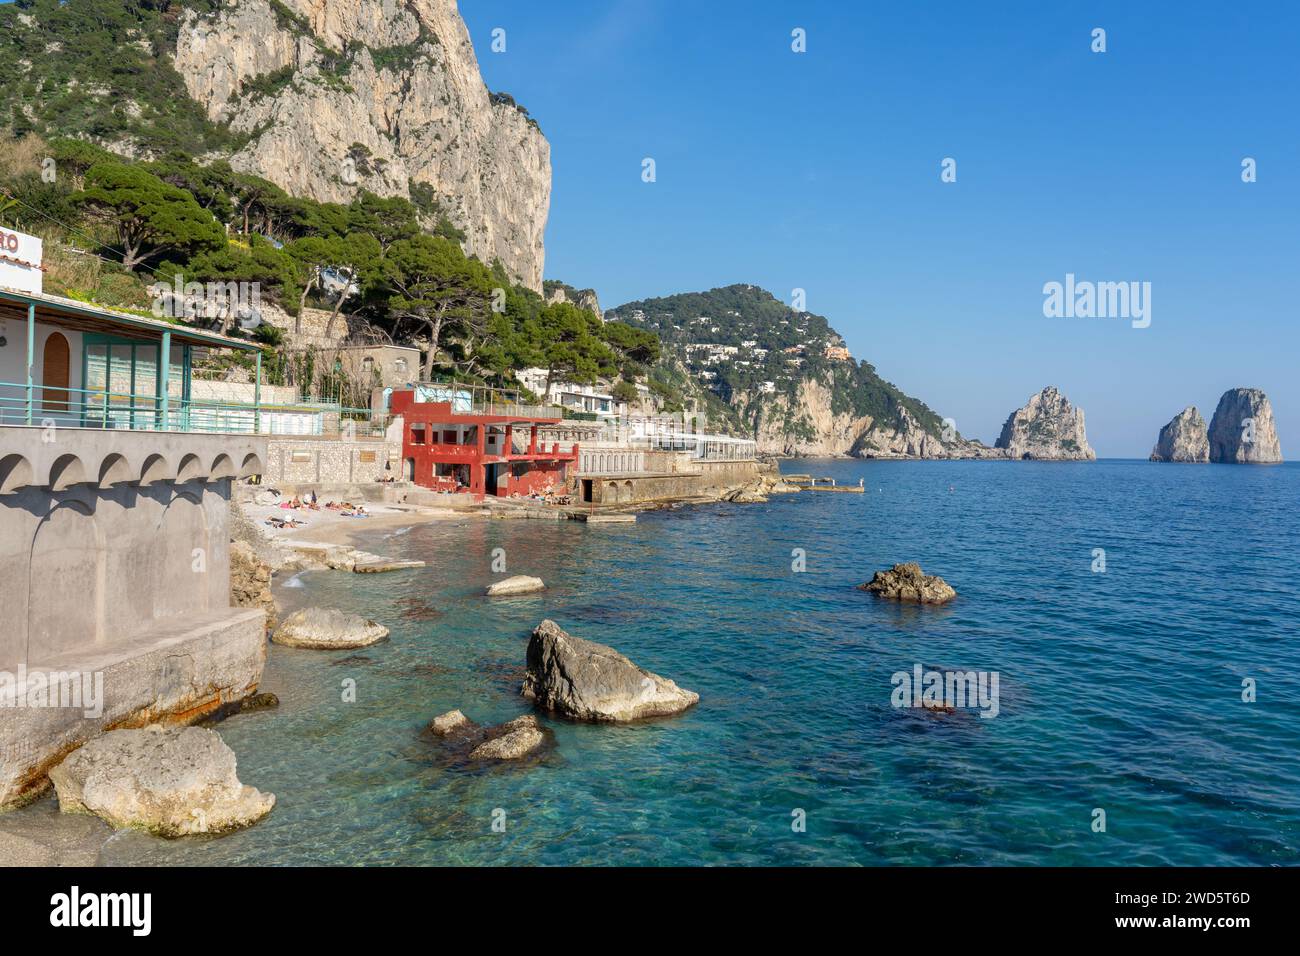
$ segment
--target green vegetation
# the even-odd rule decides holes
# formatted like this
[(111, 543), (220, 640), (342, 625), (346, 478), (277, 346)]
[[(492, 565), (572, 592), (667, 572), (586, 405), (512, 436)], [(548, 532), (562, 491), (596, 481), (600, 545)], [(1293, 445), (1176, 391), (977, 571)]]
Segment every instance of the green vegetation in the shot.
[(160, 152), (180, 147), (195, 152), (236, 148), (242, 140), (225, 128), (210, 122), (200, 107), (189, 96), (169, 57), (185, 7), (205, 12), (216, 7), (213, 0), (18, 0), (0, 7), (0, 56), (11, 71), (0, 88), (0, 120), (20, 135), (36, 132), (46, 136), (71, 136), (111, 143), (134, 143)]
[(115, 231), (116, 247), (122, 254), (122, 265), (128, 272), (136, 270), (149, 259), (168, 253), (209, 254), (226, 246), (223, 230), (211, 213), (202, 208), (191, 193), (166, 183), (143, 168), (116, 162), (102, 162), (91, 167), (85, 175), (85, 188), (72, 198), (84, 207), (88, 217)]
[[(676, 364), (689, 372), (712, 420), (752, 420), (767, 396), (784, 396), (793, 400), (802, 381), (815, 378), (831, 389), (832, 411), (896, 424), (904, 407), (926, 430), (936, 435), (943, 429), (939, 415), (879, 376), (871, 364), (830, 357), (827, 350), (844, 348), (844, 341), (823, 316), (793, 310), (766, 291), (753, 285), (738, 284), (705, 292), (683, 294), (629, 303), (607, 312), (607, 317), (656, 333), (663, 342), (665, 355), (655, 373), (671, 381), (670, 369)], [(800, 436), (813, 431), (807, 422), (792, 414), (783, 424), (789, 434)], [(678, 391), (689, 392), (692, 387), (677, 385)], [(699, 345), (712, 345), (718, 349), (700, 349)]]
[[(369, 329), (375, 339), (415, 344), (422, 352), (421, 379), (445, 378), (499, 385), (513, 384), (514, 370), (535, 365), (567, 380), (588, 384), (599, 378), (634, 377), (660, 358), (656, 335), (618, 323), (603, 324), (596, 316), (567, 302), (549, 305), (535, 292), (512, 283), (499, 261), (489, 266), (463, 252), (431, 194), (421, 194), (421, 203), (363, 192), (347, 206), (298, 199), (259, 177), (235, 172), (223, 161), (205, 165), (176, 150), (153, 162), (132, 162), (93, 145), (67, 139), (46, 143), (31, 134), (21, 139), (0, 138), (0, 222), (40, 232), (47, 240), (47, 257), (58, 265), (51, 288), (69, 296), (137, 309), (149, 305), (148, 287), (156, 283), (257, 282), (262, 299), (296, 316), (308, 304), (330, 309), (328, 336), (343, 313)], [(259, 330), (274, 378), (321, 383), (331, 371), (274, 350), (283, 344), (283, 333)], [(49, 184), (40, 175), (46, 157), (54, 158), (60, 174)], [(219, 328), (227, 334), (242, 334), (228, 317)]]

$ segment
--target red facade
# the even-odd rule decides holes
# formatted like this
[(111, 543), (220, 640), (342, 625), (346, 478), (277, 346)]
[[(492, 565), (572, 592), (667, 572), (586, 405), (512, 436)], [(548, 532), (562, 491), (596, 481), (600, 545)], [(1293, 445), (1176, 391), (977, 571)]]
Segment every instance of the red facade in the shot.
[[(440, 491), (505, 497), (564, 491), (570, 467), (576, 467), (580, 450), (576, 444), (564, 452), (557, 443), (547, 448), (538, 444), (538, 427), (558, 423), (561, 419), (453, 411), (451, 402), (420, 402), (413, 390), (393, 391), (390, 402), (391, 413), (403, 416), (403, 456), (407, 477), (422, 487)], [(516, 433), (527, 429), (527, 446), (517, 451)]]

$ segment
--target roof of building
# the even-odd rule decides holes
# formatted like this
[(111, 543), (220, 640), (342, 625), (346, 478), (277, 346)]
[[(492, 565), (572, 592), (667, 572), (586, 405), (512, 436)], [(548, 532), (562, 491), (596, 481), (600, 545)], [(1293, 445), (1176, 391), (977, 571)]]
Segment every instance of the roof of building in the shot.
[(261, 347), (256, 343), (195, 328), (137, 315), (48, 294), (23, 292), (0, 287), (0, 319), (25, 320), (28, 307), (35, 304), (37, 317), (42, 322), (79, 331), (92, 331), (116, 334), (124, 337), (151, 340), (169, 331), (174, 342), (257, 351)]

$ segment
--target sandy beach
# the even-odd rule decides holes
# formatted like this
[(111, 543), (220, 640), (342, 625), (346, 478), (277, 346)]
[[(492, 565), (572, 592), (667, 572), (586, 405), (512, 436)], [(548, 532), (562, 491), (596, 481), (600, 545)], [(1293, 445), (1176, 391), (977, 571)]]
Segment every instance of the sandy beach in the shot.
[[(241, 504), (242, 510), (264, 536), (275, 543), (285, 545), (312, 543), (357, 546), (358, 541), (373, 536), (374, 532), (391, 530), (439, 520), (455, 520), (483, 514), (479, 509), (438, 508), (434, 507), (397, 505), (366, 502), (366, 517), (349, 517), (338, 511), (328, 510), (322, 505), (318, 511), (305, 508), (287, 509), (274, 505)], [(282, 528), (265, 523), (271, 517), (302, 522), (298, 528)]]

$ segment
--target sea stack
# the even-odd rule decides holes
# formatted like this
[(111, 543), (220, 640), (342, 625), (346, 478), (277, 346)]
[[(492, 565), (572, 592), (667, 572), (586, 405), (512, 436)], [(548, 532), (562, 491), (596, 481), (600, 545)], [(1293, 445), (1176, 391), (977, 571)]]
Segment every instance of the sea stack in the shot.
[(1249, 388), (1237, 388), (1226, 391), (1219, 401), (1208, 431), (1209, 461), (1222, 463), (1279, 463), (1283, 460), (1270, 402), (1261, 390)]
[(1161, 429), (1155, 446), (1149, 460), (1164, 462), (1185, 462), (1204, 463), (1210, 460), (1209, 442), (1206, 423), (1196, 406), (1188, 406)]
[(1040, 460), (1095, 460), (1095, 454), (1087, 442), (1083, 410), (1072, 406), (1068, 399), (1054, 386), (1049, 386), (1030, 398), (1026, 405), (1009, 416), (995, 445), (1010, 458)]

